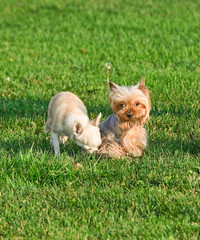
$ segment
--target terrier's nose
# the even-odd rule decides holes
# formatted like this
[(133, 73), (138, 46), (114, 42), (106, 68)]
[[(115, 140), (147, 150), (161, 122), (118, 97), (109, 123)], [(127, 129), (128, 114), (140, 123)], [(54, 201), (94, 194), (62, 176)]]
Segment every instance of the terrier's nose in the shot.
[(130, 118), (134, 115), (131, 113), (127, 113), (127, 117)]

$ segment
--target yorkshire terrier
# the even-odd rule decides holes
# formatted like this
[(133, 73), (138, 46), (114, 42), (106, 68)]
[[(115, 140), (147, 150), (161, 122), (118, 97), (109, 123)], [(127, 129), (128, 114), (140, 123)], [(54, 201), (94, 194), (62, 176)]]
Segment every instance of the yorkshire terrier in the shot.
[(110, 92), (109, 96), (109, 100), (111, 108), (114, 114), (111, 115), (99, 125), (102, 139), (102, 143), (99, 148), (99, 153), (104, 155), (107, 154), (112, 157), (119, 158), (130, 156), (141, 156), (143, 151), (147, 146), (147, 136), (144, 124), (149, 121), (149, 116), (151, 105), (149, 91), (145, 85), (145, 80), (144, 78), (135, 86), (131, 86), (127, 87), (118, 85), (109, 81)]
[(64, 144), (69, 136), (77, 145), (90, 152), (96, 151), (100, 144), (101, 144), (101, 140), (100, 131), (98, 126), (101, 118), (101, 112), (96, 119), (90, 121), (87, 114), (87, 110), (85, 106), (81, 100), (74, 94), (70, 92), (60, 92), (52, 98), (49, 104), (48, 111), (48, 119), (45, 128), (45, 132), (50, 131), (51, 135), (51, 143), (54, 148), (55, 155), (58, 155), (60, 151), (59, 144), (59, 138), (60, 136), (62, 141)]

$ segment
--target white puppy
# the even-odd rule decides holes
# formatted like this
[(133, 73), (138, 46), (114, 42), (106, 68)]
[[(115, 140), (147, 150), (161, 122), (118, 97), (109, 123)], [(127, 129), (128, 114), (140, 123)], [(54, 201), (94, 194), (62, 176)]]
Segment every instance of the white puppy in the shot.
[(51, 135), (51, 143), (54, 147), (55, 155), (58, 155), (60, 151), (59, 147), (59, 143), (58, 136), (63, 137), (63, 144), (67, 139), (69, 137), (79, 146), (91, 152), (95, 151), (101, 143), (101, 139), (100, 132), (98, 127), (101, 116), (101, 112), (96, 119), (90, 121), (87, 114), (87, 110), (85, 106), (81, 100), (77, 96), (72, 93), (68, 92), (60, 92), (52, 98), (49, 104), (48, 109), (48, 119), (45, 126), (45, 131), (50, 131)]

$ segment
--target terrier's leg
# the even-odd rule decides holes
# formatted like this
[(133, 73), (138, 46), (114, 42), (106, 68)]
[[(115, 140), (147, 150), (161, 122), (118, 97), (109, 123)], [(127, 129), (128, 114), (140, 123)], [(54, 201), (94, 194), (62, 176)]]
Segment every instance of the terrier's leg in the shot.
[(51, 143), (54, 149), (55, 155), (55, 156), (59, 154), (60, 153), (59, 142), (58, 138), (58, 134), (56, 134), (52, 129), (51, 131)]
[(126, 154), (125, 150), (119, 143), (109, 139), (107, 137), (103, 137), (105, 138), (102, 138), (102, 143), (99, 147), (99, 149), (97, 153), (106, 157), (107, 156), (108, 158), (108, 156), (112, 158), (124, 158), (122, 157), (127, 155)]

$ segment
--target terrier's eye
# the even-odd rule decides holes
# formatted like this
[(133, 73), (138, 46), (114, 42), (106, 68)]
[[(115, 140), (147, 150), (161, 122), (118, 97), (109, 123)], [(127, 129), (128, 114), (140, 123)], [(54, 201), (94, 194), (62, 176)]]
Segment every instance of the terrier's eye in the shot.
[(120, 104), (121, 108), (124, 108), (125, 106), (125, 104)]
[(134, 105), (139, 106), (141, 104), (138, 102)]

